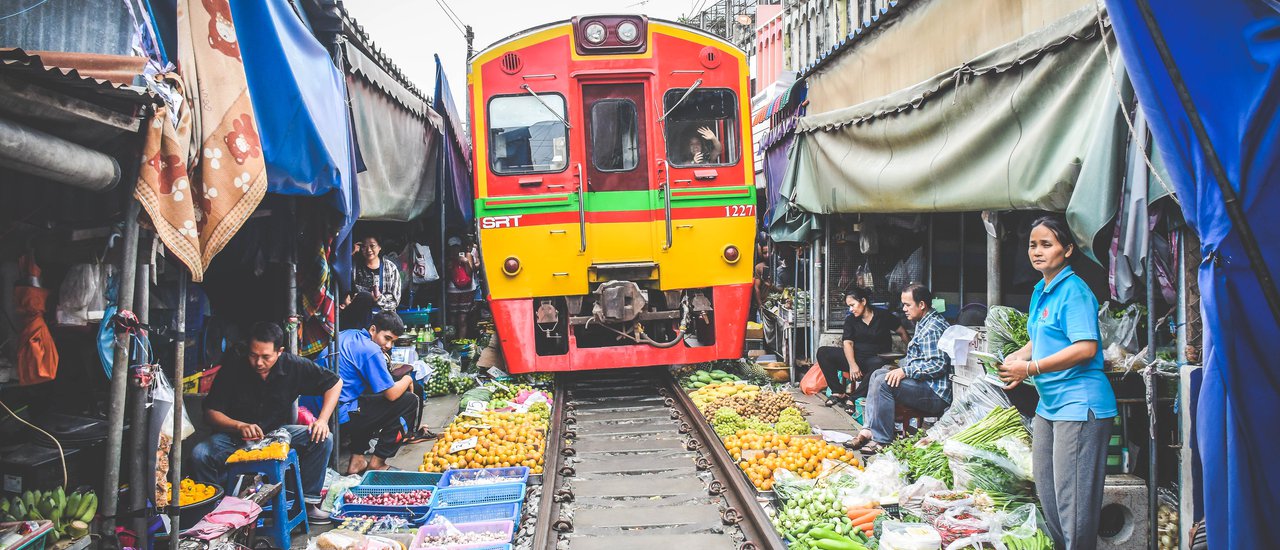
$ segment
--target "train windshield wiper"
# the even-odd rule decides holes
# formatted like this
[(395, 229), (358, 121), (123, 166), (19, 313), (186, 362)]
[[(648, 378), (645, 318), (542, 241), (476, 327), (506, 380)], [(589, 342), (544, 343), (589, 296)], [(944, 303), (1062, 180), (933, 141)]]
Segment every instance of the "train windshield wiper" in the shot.
[(558, 113), (549, 105), (527, 84), (522, 84), (522, 88), (526, 91), (537, 101), (562, 123), (568, 129), (572, 129), (570, 123), (562, 116)]
[(662, 122), (690, 96), (693, 91), (700, 87), (702, 83), (702, 79), (697, 79), (692, 86), (688, 88), (684, 94), (680, 97), (678, 101), (674, 104), (660, 117), (659, 122)]

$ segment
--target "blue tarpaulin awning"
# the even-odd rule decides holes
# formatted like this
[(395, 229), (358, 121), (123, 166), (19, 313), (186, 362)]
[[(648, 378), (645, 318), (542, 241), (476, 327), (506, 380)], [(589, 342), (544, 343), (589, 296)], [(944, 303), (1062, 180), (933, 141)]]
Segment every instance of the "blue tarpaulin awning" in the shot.
[[(1107, 0), (1120, 51), (1188, 222), (1199, 235), (1204, 260), (1198, 270), (1204, 322), (1204, 383), (1198, 396), (1195, 445), (1203, 465), (1204, 508), (1209, 548), (1265, 548), (1275, 544), (1274, 522), (1280, 503), (1280, 473), (1272, 464), (1280, 449), (1272, 423), (1280, 414), (1280, 363), (1272, 346), (1280, 340), (1280, 323), (1268, 308), (1258, 268), (1280, 273), (1280, 218), (1274, 214), (1280, 203), (1280, 18), (1274, 2), (1234, 1), (1208, 4), (1192, 0)], [(1220, 160), (1230, 192), (1238, 197), (1243, 217), (1232, 219), (1226, 204), (1226, 195), (1213, 171), (1213, 155)], [(1250, 227), (1262, 258), (1261, 266), (1250, 262), (1240, 223)], [(1180, 75), (1188, 97), (1180, 98), (1173, 70)], [(1163, 59), (1157, 47), (1158, 39), (1167, 44), (1170, 60)], [(1147, 4), (1155, 29), (1147, 23), (1139, 4)], [(1203, 136), (1193, 126), (1194, 117), (1203, 121)]]
[[(344, 218), (338, 241), (346, 240), (359, 213), (358, 194), (355, 185), (356, 164), (345, 80), (333, 63), (329, 53), (316, 39), (291, 6), (289, 0), (230, 0), (234, 21), (267, 166), (269, 193), (299, 196), (327, 196)], [(342, 282), (350, 279), (350, 257), (338, 253), (335, 267)]]

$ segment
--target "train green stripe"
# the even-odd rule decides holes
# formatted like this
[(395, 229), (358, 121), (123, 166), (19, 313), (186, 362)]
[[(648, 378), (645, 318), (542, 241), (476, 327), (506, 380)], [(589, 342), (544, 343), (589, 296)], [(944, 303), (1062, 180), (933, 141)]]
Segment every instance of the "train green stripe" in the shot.
[[(663, 198), (657, 190), (631, 191), (588, 192), (586, 200), (588, 212), (610, 212), (657, 209), (663, 207)], [(519, 197), (499, 197), (475, 200), (476, 216), (552, 213), (578, 210), (578, 198), (576, 194), (567, 194), (567, 200), (538, 204), (487, 205), (489, 201), (510, 201)], [(717, 187), (699, 188), (695, 191), (712, 193), (717, 192), (741, 192), (732, 194), (716, 194), (704, 196), (673, 196), (672, 208), (756, 204), (756, 189), (752, 186), (725, 186)], [(685, 188), (676, 190), (691, 192), (695, 190)]]

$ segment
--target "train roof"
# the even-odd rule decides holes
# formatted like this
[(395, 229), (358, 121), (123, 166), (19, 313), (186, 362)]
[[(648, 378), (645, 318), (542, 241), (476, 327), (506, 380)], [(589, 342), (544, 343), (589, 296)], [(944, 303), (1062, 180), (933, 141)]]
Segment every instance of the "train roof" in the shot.
[[(714, 41), (727, 48), (741, 52), (737, 46), (716, 35), (695, 27), (678, 22), (659, 18), (650, 18), (641, 14), (585, 14), (577, 17), (586, 17), (605, 16), (616, 17), (639, 16), (644, 17), (651, 23), (656, 23), (676, 27), (689, 32), (700, 35), (710, 40)], [(528, 28), (494, 42), (483, 49), (478, 51), (468, 60), (468, 64), (483, 55), (508, 43), (540, 31), (563, 25), (568, 25), (572, 23), (572, 19), (563, 19)]]

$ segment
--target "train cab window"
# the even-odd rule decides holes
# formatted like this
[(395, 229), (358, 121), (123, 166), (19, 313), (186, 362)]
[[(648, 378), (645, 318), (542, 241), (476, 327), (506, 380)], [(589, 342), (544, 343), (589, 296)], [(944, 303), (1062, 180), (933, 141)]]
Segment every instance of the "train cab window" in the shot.
[(676, 166), (718, 165), (732, 165), (737, 163), (740, 151), (737, 102), (733, 91), (725, 89), (695, 89), (686, 96), (687, 88), (675, 88), (664, 92), (664, 111), (669, 112), (664, 125), (668, 159)]
[(605, 99), (594, 102), (591, 107), (591, 147), (592, 161), (596, 169), (602, 171), (629, 171), (636, 167), (639, 154), (637, 131), (637, 115), (636, 106), (632, 101), (625, 99)]
[(551, 93), (542, 93), (536, 98), (531, 95), (494, 97), (489, 104), (489, 138), (491, 146), (491, 164), (495, 173), (509, 174), (562, 171), (568, 166), (567, 129), (562, 121), (566, 116), (566, 103), (563, 96)]

